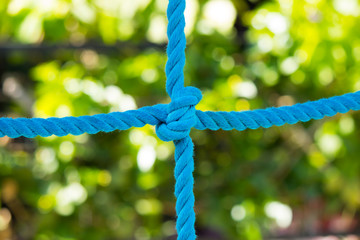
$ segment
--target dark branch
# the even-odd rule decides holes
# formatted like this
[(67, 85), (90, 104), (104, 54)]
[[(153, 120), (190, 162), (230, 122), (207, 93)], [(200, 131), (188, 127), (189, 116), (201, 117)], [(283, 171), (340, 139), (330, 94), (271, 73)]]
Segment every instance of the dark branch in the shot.
[(164, 50), (166, 46), (165, 44), (156, 44), (148, 42), (135, 43), (131, 42), (119, 42), (115, 44), (111, 45), (107, 45), (103, 43), (97, 42), (88, 42), (81, 45), (75, 45), (67, 43), (59, 44), (44, 43), (38, 44), (28, 44), (22, 45), (24, 44), (10, 43), (0, 43), (0, 53), (5, 54), (14, 52), (18, 51), (25, 52), (40, 52), (49, 53), (54, 52), (60, 50), (73, 50), (92, 49), (101, 52), (114, 52), (112, 51), (121, 52), (130, 52), (142, 50), (151, 49)]

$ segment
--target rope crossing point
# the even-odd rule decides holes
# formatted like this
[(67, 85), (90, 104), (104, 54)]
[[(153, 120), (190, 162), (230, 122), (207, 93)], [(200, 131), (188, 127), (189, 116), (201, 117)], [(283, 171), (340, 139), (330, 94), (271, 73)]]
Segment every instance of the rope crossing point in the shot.
[[(176, 135), (176, 127), (182, 127), (176, 120), (172, 124), (166, 123), (168, 114), (168, 104), (159, 104), (157, 105), (144, 107), (136, 110), (131, 110), (123, 112), (115, 112), (90, 116), (55, 118), (0, 118), (0, 137), (9, 136), (7, 137), (16, 138), (21, 136), (31, 138), (38, 136), (47, 137), (52, 135), (63, 136), (70, 134), (75, 135), (80, 135), (84, 133), (95, 134), (99, 132), (111, 132), (117, 130), (126, 130), (132, 127), (142, 127), (147, 124), (156, 126), (161, 128), (164, 123), (169, 129), (161, 131), (157, 130), (157, 135), (165, 134), (162, 138), (166, 141), (166, 132), (174, 129)], [(237, 130), (242, 131), (247, 129), (268, 128), (274, 126), (281, 126), (285, 124), (294, 124), (298, 122), (305, 122), (315, 119), (320, 119), (333, 116), (338, 113), (345, 113), (351, 110), (360, 110), (360, 92), (350, 93), (325, 99), (295, 104), (297, 105), (238, 112), (221, 112), (195, 110), (195, 124), (194, 128), (201, 130), (209, 129), (212, 130)]]
[(176, 227), (179, 240), (196, 240), (195, 227), (195, 218), (194, 205), (195, 201), (193, 190), (194, 179), (192, 174), (194, 170), (193, 150), (194, 146), (189, 135), (192, 127), (202, 130), (208, 129), (215, 130), (230, 130), (235, 129), (241, 131), (247, 129), (268, 128), (275, 125), (294, 124), (298, 122), (304, 122), (314, 119), (321, 119), (327, 116), (332, 116), (338, 113), (345, 113), (351, 110), (360, 110), (360, 91), (324, 99), (284, 107), (261, 109), (250, 111), (234, 112), (225, 112), (201, 111), (194, 109), (202, 97), (201, 91), (194, 87), (185, 87), (183, 70), (185, 63), (185, 54), (186, 40), (184, 32), (185, 22), (184, 16), (185, 0), (169, 0), (167, 12), (168, 24), (167, 34), (169, 40), (167, 50), (168, 60), (166, 66), (166, 90), (172, 100), (169, 104), (160, 104), (123, 112), (115, 112), (90, 116), (55, 118), (0, 118), (0, 137), (7, 136), (13, 138), (22, 136), (30, 138), (37, 136), (47, 137), (52, 135), (63, 136), (70, 134), (75, 135), (86, 133), (95, 134), (99, 132), (111, 132), (115, 130), (124, 130), (134, 127), (142, 127), (147, 124), (156, 125), (156, 134), (162, 141), (173, 141), (175, 145), (175, 188), (177, 220)]

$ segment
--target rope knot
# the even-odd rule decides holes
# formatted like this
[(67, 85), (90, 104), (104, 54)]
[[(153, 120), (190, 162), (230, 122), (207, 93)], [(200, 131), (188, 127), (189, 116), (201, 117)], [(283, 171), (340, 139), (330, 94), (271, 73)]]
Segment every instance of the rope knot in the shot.
[(157, 135), (161, 140), (166, 141), (170, 141), (179, 140), (184, 138), (190, 134), (191, 128), (195, 126), (197, 120), (195, 115), (196, 111), (195, 107), (199, 102), (202, 98), (201, 92), (198, 88), (192, 87), (184, 87), (177, 96), (174, 96), (171, 102), (167, 108), (167, 117), (165, 122), (159, 123), (156, 127), (156, 131)]

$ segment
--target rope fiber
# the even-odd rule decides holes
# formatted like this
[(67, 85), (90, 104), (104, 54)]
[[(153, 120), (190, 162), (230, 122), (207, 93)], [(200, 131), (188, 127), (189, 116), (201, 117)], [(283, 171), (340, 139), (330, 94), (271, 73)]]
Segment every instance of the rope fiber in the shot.
[[(169, 135), (172, 134), (174, 139), (181, 139), (182, 134), (181, 131), (189, 132), (186, 121), (181, 123), (177, 119), (181, 112), (173, 113), (171, 117), (167, 121), (168, 111), (168, 104), (159, 104), (157, 105), (144, 107), (136, 110), (131, 110), (123, 112), (113, 112), (106, 114), (99, 114), (91, 116), (70, 117), (58, 118), (53, 117), (49, 118), (0, 118), (0, 137), (9, 136), (7, 137), (16, 138), (21, 136), (31, 138), (38, 136), (47, 137), (52, 135), (63, 136), (70, 134), (75, 135), (79, 135), (84, 133), (95, 134), (99, 132), (111, 132), (117, 130), (126, 130), (132, 127), (142, 127), (147, 124), (156, 126), (158, 135), (162, 140), (169, 141)], [(353, 93), (349, 93), (339, 96), (301, 103), (298, 103), (292, 106), (274, 107), (241, 112), (207, 111), (195, 110), (195, 129), (203, 130), (207, 129), (214, 130), (237, 130), (242, 131), (247, 129), (268, 128), (274, 126), (281, 126), (285, 124), (294, 124), (300, 122), (305, 122), (315, 119), (320, 119), (333, 116), (339, 113), (345, 113), (352, 110), (360, 110), (360, 91)], [(189, 103), (196, 101), (190, 98)], [(158, 130), (164, 127), (164, 130)]]
[(194, 180), (193, 176), (194, 166), (193, 152), (194, 146), (189, 134), (192, 128), (203, 130), (207, 129), (214, 130), (230, 130), (235, 129), (241, 131), (248, 129), (266, 128), (308, 121), (312, 119), (321, 119), (327, 116), (333, 116), (338, 113), (345, 113), (351, 110), (360, 110), (360, 91), (323, 99), (296, 104), (292, 106), (274, 107), (249, 111), (229, 112), (200, 111), (194, 108), (201, 101), (202, 95), (200, 90), (194, 87), (184, 85), (184, 73), (186, 40), (184, 32), (185, 22), (184, 16), (185, 0), (169, 0), (167, 12), (168, 24), (167, 33), (169, 42), (167, 48), (168, 59), (166, 65), (166, 90), (172, 101), (168, 104), (160, 104), (122, 112), (114, 112), (89, 116), (54, 118), (0, 118), (0, 137), (8, 136), (12, 138), (23, 137), (32, 138), (38, 136), (47, 137), (52, 135), (63, 136), (70, 134), (79, 135), (84, 133), (95, 134), (99, 132), (111, 132), (115, 130), (124, 130), (134, 127), (142, 127), (147, 124), (156, 126), (156, 134), (162, 141), (173, 141), (175, 145), (175, 188), (177, 221), (176, 226), (179, 240), (196, 240), (195, 223), (195, 213), (194, 209), (195, 199), (193, 191)]

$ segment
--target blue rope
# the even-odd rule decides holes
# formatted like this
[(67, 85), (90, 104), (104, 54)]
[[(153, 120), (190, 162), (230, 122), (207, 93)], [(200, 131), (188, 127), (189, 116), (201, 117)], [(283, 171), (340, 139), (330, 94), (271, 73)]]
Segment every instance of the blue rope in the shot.
[(169, 21), (167, 33), (169, 41), (167, 49), (168, 60), (166, 66), (166, 89), (171, 99), (170, 104), (160, 104), (123, 112), (115, 112), (90, 116), (55, 118), (0, 118), (0, 137), (8, 136), (14, 138), (22, 136), (30, 138), (37, 136), (47, 137), (52, 135), (63, 136), (68, 134), (77, 135), (85, 133), (94, 134), (100, 132), (110, 132), (116, 130), (124, 130), (134, 127), (142, 127), (147, 124), (156, 125), (156, 132), (159, 138), (164, 141), (173, 141), (175, 145), (175, 167), (174, 171), (175, 179), (176, 212), (178, 217), (176, 225), (179, 240), (196, 240), (195, 227), (195, 221), (193, 185), (194, 181), (193, 176), (194, 166), (193, 151), (194, 145), (189, 135), (192, 128), (203, 130), (207, 129), (216, 130), (222, 129), (227, 130), (235, 129), (241, 131), (247, 129), (268, 128), (275, 125), (294, 124), (300, 121), (304, 122), (314, 119), (319, 119), (352, 110), (360, 110), (360, 92), (350, 93), (325, 99), (288, 106), (237, 112), (224, 112), (202, 111), (194, 109), (203, 96), (198, 88), (184, 86), (184, 73), (186, 40), (184, 32), (185, 22), (184, 18), (185, 0), (169, 0), (167, 15)]
[(281, 126), (285, 124), (294, 124), (298, 122), (306, 122), (315, 119), (321, 119), (327, 116), (333, 116), (338, 113), (345, 113), (351, 110), (360, 110), (360, 91), (353, 93), (348, 93), (340, 96), (336, 96), (329, 98), (325, 98), (315, 101), (310, 101), (303, 103), (299, 103), (292, 106), (274, 107), (249, 111), (235, 112), (217, 112), (205, 111), (207, 112), (197, 111), (196, 114), (198, 121), (194, 128), (202, 130), (206, 129), (217, 130), (221, 129), (226, 130), (230, 130), (235, 129), (241, 131), (247, 129), (268, 128), (274, 126)]
[[(189, 131), (187, 124), (192, 125), (191, 120), (184, 118), (183, 122), (175, 120), (180, 116), (182, 112), (173, 112), (167, 121), (168, 112), (168, 104), (157, 104), (159, 105), (149, 106), (134, 110), (89, 116), (54, 118), (0, 118), (0, 137), (9, 136), (7, 137), (16, 138), (22, 136), (30, 138), (37, 136), (47, 137), (52, 135), (63, 136), (70, 134), (75, 135), (79, 135), (85, 133), (95, 134), (99, 132), (111, 132), (115, 130), (124, 130), (134, 127), (142, 127), (147, 124), (157, 126), (157, 133), (161, 139), (168, 141), (173, 138), (178, 140), (187, 135)], [(338, 113), (345, 113), (351, 110), (360, 110), (360, 91), (353, 93), (349, 93), (339, 96), (301, 103), (296, 104), (292, 106), (274, 107), (249, 111), (234, 112), (236, 111), (227, 112), (201, 111), (196, 109), (195, 116), (196, 122), (194, 128), (201, 130), (209, 129), (212, 130), (230, 130), (235, 129), (241, 131), (247, 129), (268, 128), (274, 126), (281, 126), (285, 124), (294, 124), (300, 122), (305, 122), (315, 119), (320, 119), (333, 116)], [(194, 104), (197, 100), (186, 97), (190, 103)], [(164, 129), (159, 131), (159, 127)]]
[(167, 52), (168, 58), (165, 71), (167, 79), (166, 84), (166, 90), (171, 99), (171, 103), (167, 107), (167, 114), (166, 121), (161, 123), (156, 126), (156, 132), (159, 138), (164, 141), (173, 141), (175, 145), (175, 167), (174, 171), (175, 179), (176, 212), (178, 217), (176, 223), (176, 227), (178, 235), (178, 240), (191, 240), (196, 239), (195, 228), (195, 216), (194, 207), (195, 199), (193, 191), (193, 186), (194, 182), (193, 175), (194, 168), (193, 149), (193, 144), (189, 135), (191, 129), (197, 122), (195, 106), (201, 99), (202, 95), (199, 89), (192, 87), (184, 87), (184, 75), (183, 70), (186, 58), (185, 57), (186, 39), (184, 31), (185, 25), (184, 10), (185, 12), (185, 0), (170, 0), (167, 9), (168, 26), (167, 31), (168, 40)]
[(53, 117), (44, 119), (45, 118), (0, 118), (0, 137), (7, 136), (14, 138), (22, 136), (30, 138), (37, 136), (47, 137), (52, 135), (63, 136), (70, 134), (75, 135), (79, 135), (85, 133), (95, 134), (101, 131), (104, 132), (111, 132), (115, 130), (125, 130), (131, 127), (142, 127), (147, 124), (156, 125), (165, 120), (167, 115), (163, 105), (157, 105), (152, 107), (144, 107), (137, 110), (132, 110), (124, 112), (114, 112), (106, 114), (99, 114), (91, 116), (70, 117), (58, 118)]

